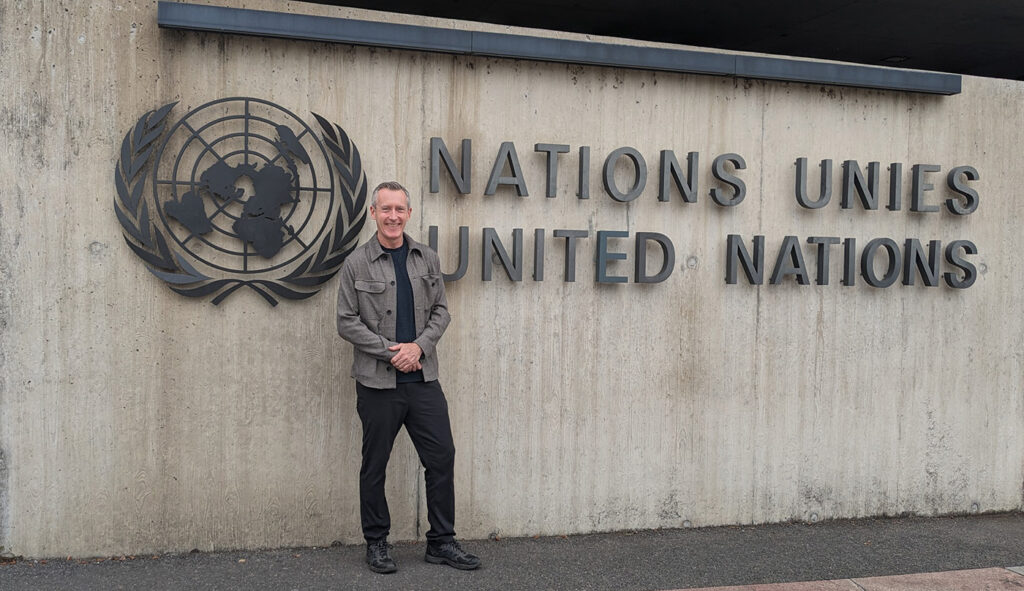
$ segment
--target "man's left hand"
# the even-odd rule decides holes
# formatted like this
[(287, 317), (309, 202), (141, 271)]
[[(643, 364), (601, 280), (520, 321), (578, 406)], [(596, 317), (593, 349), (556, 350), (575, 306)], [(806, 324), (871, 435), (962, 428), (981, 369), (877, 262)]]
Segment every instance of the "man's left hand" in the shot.
[(423, 369), (419, 361), (422, 354), (421, 348), (415, 343), (401, 343), (388, 348), (392, 351), (397, 351), (396, 355), (391, 359), (391, 364), (399, 371), (406, 373)]

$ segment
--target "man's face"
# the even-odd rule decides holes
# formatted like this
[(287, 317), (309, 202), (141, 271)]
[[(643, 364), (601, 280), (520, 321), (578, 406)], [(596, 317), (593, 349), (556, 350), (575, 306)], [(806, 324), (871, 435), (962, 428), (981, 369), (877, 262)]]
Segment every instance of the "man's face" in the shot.
[(371, 206), (370, 213), (377, 225), (377, 236), (380, 243), (387, 248), (396, 248), (402, 245), (404, 228), (411, 215), (411, 209), (407, 204), (407, 198), (402, 191), (382, 188), (378, 193), (376, 206)]

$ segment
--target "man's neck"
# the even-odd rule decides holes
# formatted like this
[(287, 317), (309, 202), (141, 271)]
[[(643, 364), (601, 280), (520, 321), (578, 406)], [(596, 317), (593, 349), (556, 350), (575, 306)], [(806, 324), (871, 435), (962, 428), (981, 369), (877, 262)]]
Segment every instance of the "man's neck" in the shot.
[(401, 247), (404, 243), (404, 235), (395, 241), (388, 241), (383, 237), (379, 233), (377, 236), (378, 243), (384, 248), (391, 249), (396, 249)]

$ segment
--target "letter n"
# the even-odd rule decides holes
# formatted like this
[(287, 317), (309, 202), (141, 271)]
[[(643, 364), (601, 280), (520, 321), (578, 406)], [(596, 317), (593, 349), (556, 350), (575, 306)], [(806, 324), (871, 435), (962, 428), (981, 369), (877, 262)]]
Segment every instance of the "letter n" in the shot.
[(764, 257), (764, 235), (754, 236), (753, 243), (754, 253), (752, 258), (739, 235), (729, 234), (727, 240), (727, 263), (726, 284), (737, 284), (737, 265), (741, 266), (750, 284), (763, 285)]
[(440, 163), (443, 159), (444, 164), (456, 185), (459, 194), (469, 194), (471, 178), (471, 139), (463, 139), (461, 145), (461, 159), (462, 163), (461, 172), (457, 169), (453, 159), (442, 138), (432, 137), (430, 141), (430, 193), (436, 193), (440, 192)]

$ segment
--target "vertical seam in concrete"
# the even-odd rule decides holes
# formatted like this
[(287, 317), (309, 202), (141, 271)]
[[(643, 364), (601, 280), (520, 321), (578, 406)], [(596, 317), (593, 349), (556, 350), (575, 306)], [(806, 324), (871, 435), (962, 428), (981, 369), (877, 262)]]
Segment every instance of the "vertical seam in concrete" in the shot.
[[(896, 464), (895, 477), (896, 496), (894, 505), (891, 509), (894, 514), (903, 514), (907, 506), (901, 492), (904, 475), (904, 456), (896, 453), (895, 460)], [(907, 114), (906, 145), (905, 159), (910, 163), (913, 152), (913, 133), (916, 102), (912, 96), (906, 99), (910, 102), (905, 109)], [(897, 443), (900, 449), (903, 449), (904, 426), (905, 416), (898, 416), (896, 420), (897, 438)], [(900, 361), (901, 367), (906, 367), (906, 346), (900, 349)], [(910, 479), (907, 490), (914, 491), (914, 481)], [(913, 404), (905, 398), (900, 404)], [(902, 204), (900, 209), (907, 206)], [(903, 183), (903, 177), (899, 182)]]
[[(8, 489), (9, 477), (8, 458), (3, 446), (3, 441), (5, 429), (2, 428), (4, 419), (0, 418), (0, 550), (6, 547), (9, 551), (10, 510), (9, 493)], [(6, 377), (0, 377), (0, 417), (5, 417), (10, 412), (10, 408), (5, 408), (6, 390)], [(0, 349), (0, 375), (5, 374), (4, 351)], [(0, 339), (0, 348), (6, 348), (5, 339)]]
[(846, 579), (862, 591), (866, 591), (867, 590), (856, 581), (857, 580), (852, 579)]
[[(8, 373), (6, 365), (8, 348), (9, 317), (11, 304), (10, 297), (11, 275), (8, 262), (0, 262), (0, 278), (3, 282), (0, 286), (0, 547), (10, 546), (9, 539), (10, 517), (8, 456), (5, 452), (4, 443), (6, 430), (5, 426), (11, 410), (7, 405), (8, 383)], [(6, 237), (1, 224), (0, 226), (0, 251), (4, 256), (0, 257), (0, 261), (5, 261), (9, 260), (6, 254)], [(0, 219), (3, 219), (2, 205), (0, 205)]]
[[(426, 235), (424, 226), (425, 222), (425, 195), (423, 192), (423, 177), (429, 174), (428, 167), (429, 151), (428, 149), (427, 159), (421, 159), (420, 173), (421, 177), (418, 184), (419, 190), (419, 203), (415, 205), (419, 208), (418, 231), (417, 239), (423, 242), (422, 237)], [(420, 59), (420, 72), (421, 76), (420, 87), (421, 91), (420, 104), (420, 124), (421, 130), (420, 137), (431, 137), (426, 134), (426, 117), (425, 113), (426, 91), (426, 78), (425, 74), (426, 64)], [(403, 179), (399, 181), (408, 186), (408, 179)], [(421, 149), (424, 147), (421, 142)]]
[[(758, 283), (755, 287), (756, 298), (754, 338), (753, 382), (752, 386), (753, 398), (753, 410), (757, 414), (760, 396), (759, 387), (759, 381), (761, 373), (761, 347), (757, 346), (760, 341), (762, 294), (762, 285)], [(764, 156), (765, 134), (765, 120), (768, 103), (767, 97), (768, 89), (766, 85), (761, 85), (761, 91), (766, 94), (763, 95), (761, 112), (759, 148), (759, 178), (758, 217), (757, 232), (763, 232), (764, 190)], [(751, 454), (751, 512), (749, 521), (753, 524), (756, 511), (757, 472), (758, 459), (756, 451)], [(754, 418), (756, 430), (756, 415)], [(755, 451), (758, 446), (754, 445)]]
[[(417, 61), (420, 73), (420, 125), (421, 129), (420, 138), (431, 137), (426, 134), (426, 79), (427, 61), (422, 59)], [(415, 498), (415, 530), (416, 541), (421, 537), (421, 501), (425, 484), (425, 472), (421, 469), (416, 469)], [(422, 175), (427, 172), (427, 161), (422, 159), (421, 164), (420, 198), (419, 233), (417, 238), (421, 239), (424, 235), (425, 209), (423, 205), (424, 200)], [(453, 70), (456, 64), (452, 64)], [(438, 246), (440, 249), (440, 237)]]

